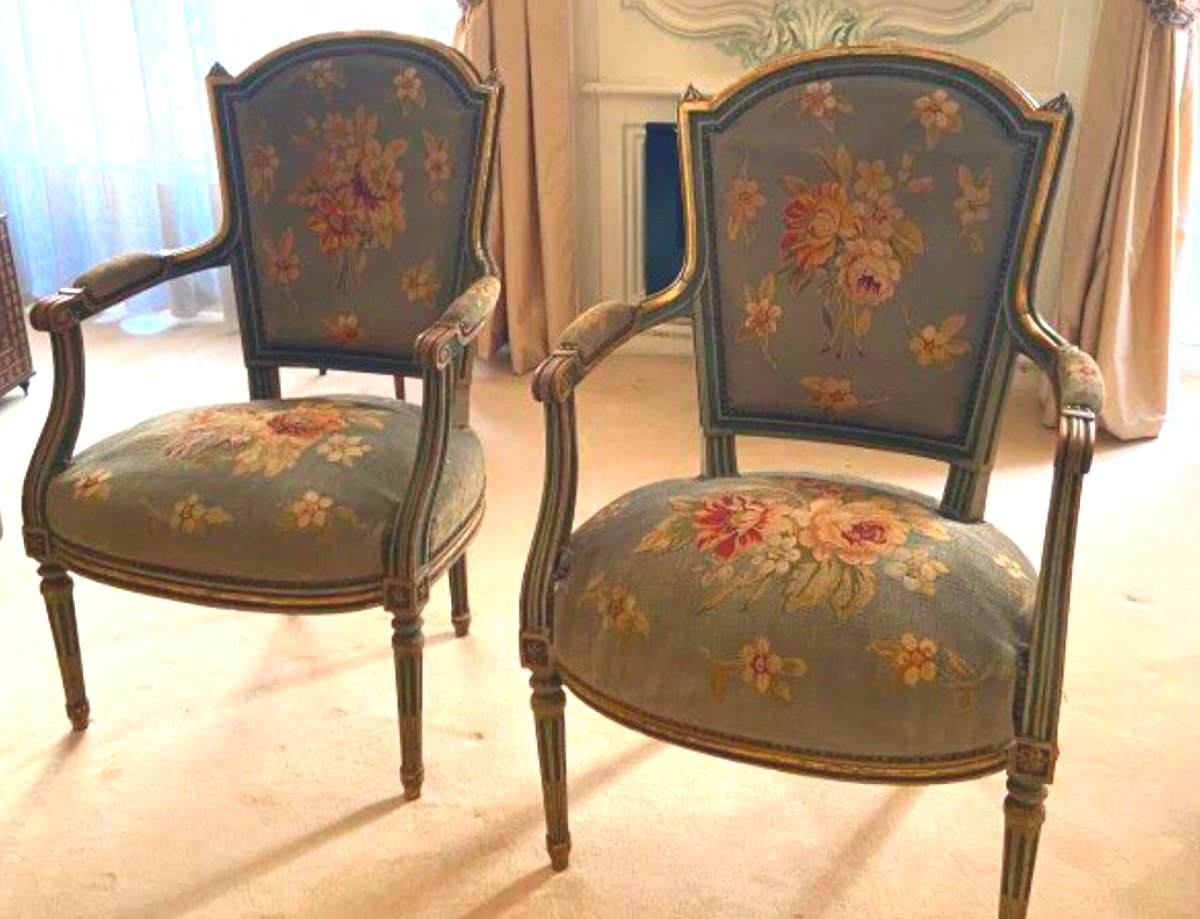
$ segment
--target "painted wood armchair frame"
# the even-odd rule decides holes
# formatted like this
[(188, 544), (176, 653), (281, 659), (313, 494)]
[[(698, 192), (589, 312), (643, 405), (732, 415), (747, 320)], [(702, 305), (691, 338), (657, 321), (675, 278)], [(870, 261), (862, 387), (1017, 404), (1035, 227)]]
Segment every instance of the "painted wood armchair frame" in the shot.
[[(321, 35), (288, 45), (260, 59), (235, 78), (217, 64), (207, 79), (220, 167), (224, 219), (214, 238), (200, 245), (156, 254), (138, 253), (115, 257), (82, 274), (73, 285), (35, 303), (30, 319), (35, 329), (51, 335), (55, 380), (50, 412), (30, 463), (22, 494), (26, 553), (37, 561), (67, 699), (67, 712), (76, 731), (86, 729), (89, 717), (69, 571), (118, 587), (175, 600), (220, 607), (288, 612), (339, 612), (382, 606), (392, 614), (402, 753), (401, 776), (407, 798), (418, 798), (423, 778), (421, 739), (423, 612), (433, 581), (449, 570), (455, 632), (461, 637), (469, 630), (465, 551), (484, 517), (482, 498), (461, 527), (434, 554), (430, 546), (431, 511), (445, 464), (451, 427), (468, 427), (474, 341), (498, 301), (501, 286), (485, 238), (502, 89), (495, 75), (483, 80), (466, 58), (449, 48), (423, 39), (378, 31)], [(384, 578), (310, 591), (137, 567), (59, 541), (47, 523), (47, 495), (51, 480), (72, 464), (85, 401), (85, 357), (81, 323), (141, 292), (192, 273), (218, 267), (233, 267), (251, 400), (280, 398), (280, 365), (343, 369), (421, 377), (423, 383), (419, 446), (404, 498), (386, 535)], [(274, 68), (308, 55), (351, 54), (360, 51), (400, 52), (438, 61), (480, 112), (479, 147), (470, 200), (470, 231), (464, 240), (469, 283), (438, 318), (417, 337), (412, 360), (368, 358), (319, 350), (273, 354), (258, 346), (246, 328), (254, 319), (245, 266), (243, 227), (247, 224), (244, 203), (231, 189), (234, 139), (222, 108), (224, 98), (251, 86)]]
[[(684, 269), (673, 287), (637, 303), (605, 302), (582, 313), (536, 372), (532, 393), (545, 406), (546, 474), (540, 513), (521, 591), (520, 657), (530, 672), (547, 826), (547, 846), (555, 869), (567, 867), (571, 841), (568, 829), (563, 684), (608, 717), (653, 736), (722, 756), (797, 772), (852, 780), (923, 783), (954, 780), (1008, 769), (1001, 918), (1025, 917), (1048, 783), (1054, 778), (1073, 555), (1082, 482), (1092, 460), (1097, 418), (1103, 403), (1103, 383), (1092, 359), (1063, 340), (1032, 308), (1030, 293), (1072, 119), (1064, 97), (1041, 106), (1001, 75), (964, 59), (935, 52), (890, 46), (798, 54), (763, 66), (713, 99), (691, 90), (681, 99), (678, 116), (688, 239)], [(612, 352), (642, 332), (689, 311), (704, 281), (696, 203), (697, 165), (689, 139), (695, 115), (710, 112), (756, 80), (801, 63), (848, 55), (934, 60), (965, 71), (1003, 91), (1029, 120), (1049, 125), (1050, 144), (1032, 212), (1023, 256), (1006, 309), (1012, 342), (1048, 375), (1057, 396), (1060, 420), (1053, 486), (1036, 598), (1025, 699), (1011, 748), (993, 761), (975, 764), (970, 771), (856, 775), (821, 762), (742, 750), (717, 749), (706, 741), (642, 722), (572, 683), (555, 661), (554, 589), (569, 569), (579, 466), (576, 430), (575, 388)], [(968, 522), (981, 519), (994, 450), (993, 443), (972, 459), (952, 462), (940, 510), (947, 517)], [(734, 434), (705, 425), (701, 466), (704, 478), (738, 475)], [(859, 444), (901, 450), (902, 444)], [(996, 398), (1002, 403), (1006, 378)]]

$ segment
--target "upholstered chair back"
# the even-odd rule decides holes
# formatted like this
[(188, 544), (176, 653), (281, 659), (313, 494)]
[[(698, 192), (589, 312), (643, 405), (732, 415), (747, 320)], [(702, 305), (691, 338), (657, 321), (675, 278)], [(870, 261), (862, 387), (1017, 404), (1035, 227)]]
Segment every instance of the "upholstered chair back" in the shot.
[(1041, 111), (1007, 81), (925, 52), (865, 50), (797, 61), (748, 80), (714, 100), (694, 96), (680, 106), (692, 247), (689, 271), (694, 285), (704, 427), (710, 436), (749, 434), (810, 437), (906, 451), (947, 460), (971, 476), (986, 475), (1001, 403), (1015, 360), (1010, 328), (1021, 323), (1066, 130), (1062, 99)]
[(227, 221), (233, 222), (232, 266), (248, 363), (294, 364), (394, 372), (411, 370), (416, 337), (472, 282), (490, 270), (483, 242), (484, 213), (499, 99), (496, 85), (482, 82), (467, 60), (444, 46), (394, 35), (349, 33), (289, 46), (261, 60), (235, 79), (215, 67), (209, 83), (219, 145)]

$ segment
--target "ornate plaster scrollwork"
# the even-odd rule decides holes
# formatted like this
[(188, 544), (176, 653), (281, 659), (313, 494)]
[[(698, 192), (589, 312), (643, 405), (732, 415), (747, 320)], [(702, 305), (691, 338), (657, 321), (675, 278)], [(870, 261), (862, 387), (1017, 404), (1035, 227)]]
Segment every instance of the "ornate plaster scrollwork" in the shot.
[[(835, 45), (870, 43), (891, 39), (938, 43), (962, 42), (998, 26), (1016, 12), (1032, 10), (1035, 0), (621, 0), (624, 8), (638, 11), (661, 28), (680, 37), (708, 39), (749, 67), (783, 53)], [(1179, 0), (1148, 0), (1152, 2), (1171, 3)]]

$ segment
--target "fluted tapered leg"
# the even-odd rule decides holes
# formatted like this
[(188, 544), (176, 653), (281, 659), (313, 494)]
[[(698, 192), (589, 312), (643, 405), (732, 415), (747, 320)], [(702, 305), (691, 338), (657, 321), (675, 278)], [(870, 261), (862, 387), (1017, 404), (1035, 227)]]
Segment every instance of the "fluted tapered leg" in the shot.
[(1026, 919), (1027, 915), (1040, 833), (1045, 817), (1044, 802), (1048, 793), (1043, 783), (1023, 777), (1010, 776), (1008, 783), (1008, 794), (1004, 805), (1005, 821), (1004, 854), (999, 915), (1000, 919)]
[(457, 638), (465, 637), (469, 632), (471, 621), (468, 597), (467, 561), (464, 553), (451, 567), (449, 571), (449, 582), (452, 606), (452, 621)]
[(546, 843), (553, 869), (560, 872), (568, 867), (571, 844), (568, 821), (568, 807), (566, 782), (565, 707), (566, 696), (563, 690), (561, 676), (555, 669), (535, 671), (530, 680), (532, 691), (531, 705), (534, 713), (547, 829)]
[(422, 711), (423, 619), (418, 611), (412, 614), (397, 615), (392, 619), (393, 633), (392, 641), (396, 674), (401, 750), (401, 779), (406, 800), (419, 799), (424, 775), (422, 748)]
[(86, 694), (73, 598), (73, 582), (66, 570), (58, 565), (44, 564), (39, 567), (39, 574), (42, 578), (41, 589), (50, 622), (62, 681), (66, 698), (66, 711), (75, 731), (85, 730), (89, 722), (90, 707)]

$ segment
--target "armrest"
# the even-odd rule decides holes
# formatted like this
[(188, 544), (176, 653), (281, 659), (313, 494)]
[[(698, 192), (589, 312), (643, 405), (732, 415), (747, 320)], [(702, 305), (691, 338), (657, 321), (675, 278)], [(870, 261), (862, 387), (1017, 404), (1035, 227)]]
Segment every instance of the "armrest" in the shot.
[(223, 263), (223, 256), (220, 246), (206, 244), (200, 247), (158, 253), (130, 253), (113, 257), (91, 268), (76, 278), (72, 285), (37, 301), (31, 310), (30, 321), (35, 330), (52, 333), (62, 332), (135, 295), (170, 280)]
[(532, 391), (536, 399), (543, 402), (565, 400), (584, 378), (610, 354), (627, 341), (649, 328), (676, 315), (674, 310), (647, 311), (643, 305), (613, 301), (595, 305), (578, 316), (561, 335), (558, 346), (552, 354), (544, 360), (535, 373)]
[(1055, 380), (1060, 410), (1083, 409), (1097, 416), (1101, 414), (1105, 399), (1105, 384), (1098, 366), (1091, 356), (1073, 345), (1059, 350), (1055, 364)]
[(456, 359), (477, 336), (486, 320), (491, 316), (498, 302), (502, 285), (497, 277), (486, 275), (475, 282), (455, 300), (439, 318), (418, 336), (416, 347), (416, 358), (419, 365), (424, 368), (448, 365)]

